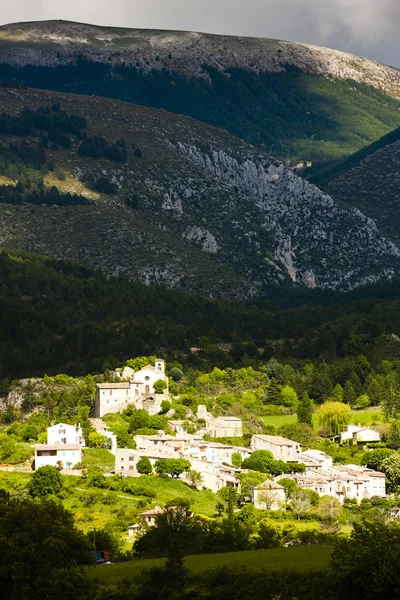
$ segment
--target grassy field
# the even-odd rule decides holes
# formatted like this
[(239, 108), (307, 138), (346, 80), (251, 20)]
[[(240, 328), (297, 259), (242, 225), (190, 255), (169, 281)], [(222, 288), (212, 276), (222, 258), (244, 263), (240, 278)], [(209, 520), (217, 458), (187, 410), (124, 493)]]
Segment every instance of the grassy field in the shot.
[[(185, 563), (190, 570), (197, 571), (214, 569), (228, 565), (232, 567), (246, 566), (250, 569), (276, 569), (293, 568), (298, 570), (319, 569), (327, 568), (332, 550), (332, 546), (322, 545), (304, 546), (266, 550), (260, 550), (192, 556), (186, 558)], [(164, 565), (164, 559), (146, 559), (110, 565), (101, 565), (88, 571), (91, 578), (97, 578), (108, 583), (116, 584), (122, 580), (137, 575), (141, 570)]]
[[(352, 413), (351, 424), (359, 425), (375, 425), (384, 422), (384, 414), (379, 410), (370, 409), (368, 410), (353, 410)], [(266, 416), (263, 418), (266, 425), (271, 425), (277, 428), (284, 426), (295, 424), (297, 421), (297, 415), (277, 415), (275, 416)], [(313, 420), (314, 428), (318, 430), (318, 418), (314, 413)]]

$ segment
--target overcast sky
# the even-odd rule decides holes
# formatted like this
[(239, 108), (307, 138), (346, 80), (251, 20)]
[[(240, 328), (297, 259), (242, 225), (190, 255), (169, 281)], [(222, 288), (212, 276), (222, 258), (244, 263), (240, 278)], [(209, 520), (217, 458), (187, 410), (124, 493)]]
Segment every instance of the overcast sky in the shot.
[(61, 19), (106, 25), (131, 27), (190, 30), (237, 35), (250, 35), (275, 38), (327, 46), (358, 54), (400, 67), (400, 0), (0, 0), (0, 20), (2, 24), (13, 22), (49, 19)]

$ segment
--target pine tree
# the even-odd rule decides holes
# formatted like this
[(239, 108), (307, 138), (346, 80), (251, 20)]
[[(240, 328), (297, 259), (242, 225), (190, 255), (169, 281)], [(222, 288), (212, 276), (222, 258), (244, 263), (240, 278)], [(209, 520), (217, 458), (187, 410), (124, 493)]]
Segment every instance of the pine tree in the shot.
[(336, 400), (337, 401), (343, 401), (343, 397), (344, 391), (342, 386), (338, 383), (339, 384), (336, 384), (331, 394), (331, 398)]
[(278, 382), (275, 378), (272, 378), (269, 383), (266, 402), (270, 403), (271, 404), (280, 404), (281, 400), (281, 390), (280, 386)]
[(375, 378), (373, 378), (370, 383), (367, 389), (367, 393), (370, 398), (372, 405), (376, 406), (376, 405), (380, 404), (383, 399), (383, 397), (384, 391), (382, 386), (379, 381)]
[(400, 431), (399, 426), (397, 422), (393, 422), (390, 429), (386, 442), (388, 447), (396, 450), (400, 448)]
[(354, 405), (356, 398), (356, 393), (352, 384), (349, 380), (347, 380), (344, 387), (343, 396), (343, 402), (350, 405), (350, 406)]
[(307, 393), (305, 393), (300, 401), (297, 414), (297, 419), (298, 423), (303, 423), (308, 425), (311, 427), (313, 426), (312, 419), (312, 404), (310, 399)]

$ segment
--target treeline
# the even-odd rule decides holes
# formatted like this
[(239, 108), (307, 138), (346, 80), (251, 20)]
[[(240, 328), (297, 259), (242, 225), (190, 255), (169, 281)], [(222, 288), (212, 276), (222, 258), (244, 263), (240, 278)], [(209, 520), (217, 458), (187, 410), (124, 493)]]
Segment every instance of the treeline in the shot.
[(45, 189), (44, 187), (40, 187), (31, 191), (29, 190), (25, 191), (23, 184), (18, 184), (15, 186), (0, 186), (0, 203), (5, 203), (15, 205), (20, 205), (27, 203), (36, 205), (57, 206), (66, 206), (89, 205), (94, 204), (94, 202), (81, 195), (68, 193), (63, 193), (59, 191), (57, 187), (53, 186), (49, 189)]
[(69, 134), (79, 139), (82, 135), (82, 130), (87, 128), (87, 123), (85, 119), (78, 115), (70, 115), (65, 111), (61, 109), (59, 104), (55, 104), (51, 106), (41, 106), (34, 110), (24, 107), (19, 115), (11, 115), (4, 112), (0, 114), (0, 133), (7, 135), (26, 137), (39, 134), (41, 131), (53, 135)]

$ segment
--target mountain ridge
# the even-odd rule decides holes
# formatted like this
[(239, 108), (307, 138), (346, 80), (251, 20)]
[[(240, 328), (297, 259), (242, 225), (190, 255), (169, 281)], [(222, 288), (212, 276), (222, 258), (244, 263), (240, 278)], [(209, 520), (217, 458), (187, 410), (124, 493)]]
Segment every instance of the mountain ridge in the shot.
[[(171, 48), (175, 48), (178, 53), (178, 58), (171, 55), (172, 67), (179, 72), (181, 68), (184, 73), (204, 77), (202, 68), (205, 50), (213, 51), (212, 63), (220, 70), (235, 67), (244, 66), (251, 70), (270, 70), (275, 72), (283, 69), (282, 65), (292, 65), (311, 72), (368, 83), (400, 99), (400, 71), (394, 67), (338, 50), (306, 44), (266, 38), (241, 36), (220, 35), (190, 31), (156, 30), (128, 28), (112, 28), (81, 23), (51, 20), (39, 22), (16, 23), (0, 26), (0, 42), (47, 43), (61, 46), (53, 59), (55, 64), (68, 58), (62, 52), (68, 53), (68, 46), (86, 46), (86, 52), (90, 51), (90, 46), (103, 42), (104, 48), (95, 48), (90, 55), (93, 60), (98, 60), (100, 50), (106, 52), (116, 64), (125, 62), (132, 53), (131, 65), (137, 61), (136, 53), (143, 62), (142, 66), (145, 70), (162, 69), (162, 60), (167, 58)], [(41, 56), (50, 59), (52, 53), (50, 48), (41, 48)], [(38, 61), (38, 55), (31, 57), (20, 52), (20, 59), (28, 61), (34, 58)], [(248, 46), (248, 54), (241, 49), (242, 58), (237, 52), (243, 44)], [(112, 33), (121, 35), (113, 38)], [(179, 54), (183, 49), (184, 55)], [(145, 63), (151, 60), (151, 64)]]

